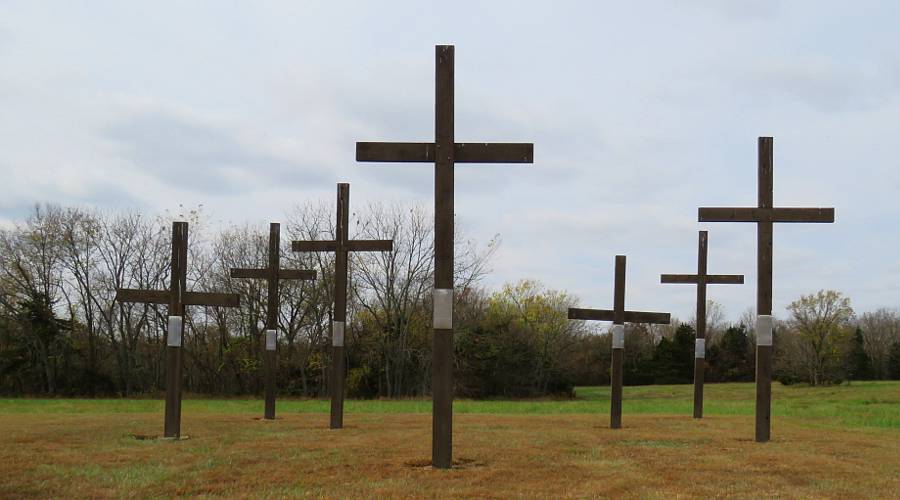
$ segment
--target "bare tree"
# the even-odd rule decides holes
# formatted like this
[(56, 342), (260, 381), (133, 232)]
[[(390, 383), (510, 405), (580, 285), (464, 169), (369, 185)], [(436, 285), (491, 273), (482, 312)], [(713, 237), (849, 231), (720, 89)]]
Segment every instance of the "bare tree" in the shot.
[(355, 212), (350, 226), (355, 226), (356, 238), (393, 239), (393, 252), (354, 253), (350, 262), (351, 276), (352, 309), (355, 318), (360, 318), (359, 311), (365, 311), (365, 320), (377, 334), (371, 341), (377, 351), (377, 358), (382, 366), (382, 373), (378, 380), (379, 392), (388, 395), (404, 394), (406, 376), (412, 360), (422, 369), (427, 370), (429, 365), (425, 338), (427, 329), (427, 313), (424, 308), (433, 281), (433, 230), (428, 212), (420, 207), (405, 208), (398, 205), (388, 208), (372, 204), (365, 219)]
[[(126, 303), (121, 305), (115, 301), (115, 289), (120, 288), (165, 289), (170, 263), (168, 233), (160, 221), (149, 220), (136, 213), (98, 216), (96, 229), (97, 277), (92, 281), (95, 285), (88, 295), (99, 315), (99, 327), (115, 353), (123, 395), (127, 396), (133, 392), (136, 384), (141, 385), (146, 376), (136, 374), (134, 370), (146, 361), (150, 361), (148, 370), (152, 375), (153, 385), (159, 387), (163, 376), (161, 355), (165, 310), (155, 305)], [(142, 338), (156, 348), (143, 353), (138, 352)]]
[[(21, 304), (29, 304), (33, 307), (44, 307), (52, 310), (63, 296), (64, 282), (62, 266), (62, 209), (52, 205), (37, 205), (25, 224), (16, 226), (13, 230), (0, 232), (0, 252), (3, 277), (13, 292), (5, 300), (10, 313), (16, 315)], [(56, 329), (31, 329), (25, 332), (26, 345), (40, 364), (45, 392), (55, 394), (57, 387), (57, 363), (65, 339), (55, 333)]]
[(98, 276), (98, 256), (96, 240), (99, 233), (99, 224), (95, 215), (79, 209), (71, 208), (66, 210), (61, 222), (62, 228), (62, 245), (63, 255), (62, 262), (69, 282), (67, 288), (71, 288), (77, 298), (76, 304), (70, 301), (69, 314), (73, 324), (78, 320), (82, 321), (88, 342), (87, 363), (87, 371), (92, 380), (87, 381), (87, 390), (93, 396), (95, 388), (93, 379), (98, 375), (98, 357), (97, 334), (99, 330), (99, 319), (98, 305), (94, 294), (99, 287), (93, 282)]
[[(286, 286), (285, 303), (281, 313), (281, 322), (284, 328), (288, 347), (288, 362), (300, 379), (300, 392), (304, 395), (324, 395), (327, 388), (327, 360), (330, 355), (329, 345), (326, 341), (329, 337), (330, 327), (333, 316), (334, 268), (334, 254), (330, 252), (318, 252), (300, 253), (286, 252), (285, 264), (300, 269), (309, 269), (317, 271), (317, 280), (311, 283), (291, 283)], [(325, 203), (296, 206), (288, 216), (286, 245), (292, 240), (334, 240), (336, 232), (334, 208)], [(348, 352), (353, 346), (352, 328), (347, 342)], [(317, 391), (312, 394), (313, 379), (318, 379)], [(352, 297), (353, 280), (348, 285), (348, 294)]]
[[(725, 310), (721, 304), (712, 300), (707, 300), (706, 313), (706, 338), (708, 343), (712, 344), (716, 343), (721, 335), (725, 331), (728, 326), (726, 319)], [(695, 310), (690, 323), (696, 332), (697, 324), (696, 311)], [(677, 324), (673, 320), (672, 324)]]
[(880, 308), (874, 311), (863, 313), (859, 320), (859, 326), (862, 331), (865, 352), (871, 358), (876, 376), (883, 379), (888, 377), (888, 366), (891, 348), (895, 343), (900, 342), (900, 311), (886, 308)]
[[(378, 348), (383, 369), (384, 394), (391, 396), (406, 394), (409, 389), (405, 383), (405, 377), (414, 363), (417, 369), (430, 372), (430, 350), (425, 339), (430, 331), (428, 318), (433, 284), (434, 239), (431, 213), (421, 207), (389, 206), (371, 204), (365, 216), (353, 214), (358, 238), (390, 239), (394, 241), (393, 251), (354, 254), (352, 261), (354, 302), (365, 312), (379, 335)], [(467, 290), (475, 286), (487, 273), (487, 264), (498, 244), (497, 237), (481, 250), (474, 241), (463, 238), (458, 234), (455, 239), (454, 276), (457, 304), (465, 295)]]

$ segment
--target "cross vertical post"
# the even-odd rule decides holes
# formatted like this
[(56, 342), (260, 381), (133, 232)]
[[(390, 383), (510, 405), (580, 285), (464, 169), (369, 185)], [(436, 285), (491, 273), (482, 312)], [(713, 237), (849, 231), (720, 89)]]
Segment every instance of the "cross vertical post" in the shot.
[(771, 420), (771, 384), (773, 345), (772, 289), (773, 283), (773, 223), (834, 223), (834, 208), (788, 208), (774, 207), (773, 196), (773, 137), (758, 137), (758, 204), (756, 208), (740, 207), (701, 207), (698, 211), (698, 221), (703, 222), (752, 222), (757, 224), (757, 304), (756, 395), (755, 438), (757, 442), (766, 442), (770, 440)]
[[(332, 328), (332, 363), (330, 391), (331, 393), (330, 428), (339, 429), (343, 427), (343, 408), (345, 387), (346, 367), (344, 338), (346, 323), (348, 272), (348, 252), (337, 250), (335, 254), (334, 303), (334, 310)], [(336, 241), (338, 250), (345, 248), (349, 237), (348, 227), (349, 223), (349, 184), (339, 184), (337, 198), (338, 196), (336, 219)]]
[[(766, 442), (770, 440), (771, 417), (771, 384), (773, 360), (772, 324), (773, 250), (773, 222), (771, 217), (757, 222), (757, 317), (767, 317), (768, 333), (764, 335), (770, 338), (761, 341), (757, 332), (756, 371), (755, 437), (757, 442)], [(758, 207), (764, 209), (773, 209), (773, 143), (771, 138), (759, 138), (758, 143)]]
[(187, 291), (186, 270), (188, 235), (188, 222), (173, 222), (172, 231), (172, 252), (169, 291), (126, 289), (116, 289), (116, 301), (132, 303), (168, 304), (167, 320), (166, 351), (166, 393), (165, 404), (164, 437), (176, 439), (180, 438), (182, 382), (182, 350), (185, 306), (192, 305), (227, 307), (238, 307), (240, 301), (238, 295), (216, 293)]
[(277, 346), (278, 317), (280, 302), (278, 269), (280, 269), (280, 224), (270, 224), (268, 255), (267, 300), (267, 314), (264, 357), (265, 388), (264, 419), (271, 420), (275, 419), (275, 409)]
[(698, 283), (696, 289), (696, 321), (694, 363), (694, 399), (693, 418), (702, 418), (703, 408), (703, 393), (705, 378), (705, 359), (707, 315), (708, 251), (708, 233), (700, 230), (698, 240)]
[(661, 274), (661, 283), (696, 284), (696, 330), (694, 376), (694, 418), (702, 418), (703, 408), (703, 389), (705, 374), (706, 313), (707, 293), (707, 284), (743, 284), (744, 279), (743, 275), (707, 275), (708, 245), (708, 231), (700, 231), (698, 242), (698, 270), (696, 275), (676, 274)]
[(279, 283), (283, 279), (313, 280), (316, 276), (315, 271), (305, 270), (286, 270), (280, 268), (280, 223), (270, 223), (268, 245), (268, 267), (260, 269), (233, 268), (230, 272), (232, 278), (248, 278), (265, 279), (267, 283), (267, 316), (265, 330), (264, 370), (265, 390), (264, 420), (275, 420), (275, 401), (277, 389), (276, 382), (277, 360), (277, 336), (280, 301)]
[(453, 347), (452, 308), (453, 297), (454, 237), (454, 152), (454, 47), (439, 46), (436, 51), (435, 140), (435, 186), (434, 299), (434, 331), (432, 357), (433, 417), (432, 450), (432, 460), (435, 467), (449, 468), (452, 464)]
[(614, 304), (613, 310), (572, 308), (568, 308), (568, 320), (612, 321), (613, 325), (611, 330), (612, 342), (611, 384), (610, 426), (613, 430), (621, 428), (622, 422), (624, 339), (624, 326), (626, 322), (633, 323), (669, 324), (671, 320), (670, 313), (631, 311), (625, 310), (626, 255), (617, 255), (615, 259)]
[(611, 370), (611, 413), (610, 418), (611, 428), (616, 429), (621, 428), (622, 414), (623, 382), (624, 342), (624, 328), (626, 261), (626, 255), (617, 255), (615, 259), (613, 336)]
[(453, 342), (454, 258), (454, 171), (456, 163), (533, 163), (533, 143), (456, 143), (454, 121), (454, 45), (437, 45), (435, 52), (435, 128), (434, 143), (416, 143), (357, 142), (357, 162), (434, 162), (435, 178), (434, 194), (435, 213), (432, 374), (433, 419), (432, 424), (432, 466), (444, 469), (452, 467)]
[[(186, 289), (186, 271), (188, 228), (188, 222), (174, 222), (173, 226), (169, 305), (167, 317), (168, 325), (166, 355), (166, 395), (164, 433), (165, 437), (180, 437), (181, 406), (182, 388), (182, 343), (184, 335), (184, 315), (185, 309), (182, 299), (182, 291)], [(172, 337), (177, 336), (177, 341)]]
[(393, 250), (393, 240), (349, 240), (349, 207), (350, 187), (349, 183), (338, 183), (337, 188), (337, 199), (335, 240), (292, 241), (292, 252), (335, 252), (334, 305), (332, 328), (332, 360), (329, 387), (331, 399), (330, 418), (330, 429), (339, 429), (343, 427), (343, 409), (346, 373), (346, 361), (344, 339), (346, 323), (348, 276), (348, 252), (363, 252), (370, 251), (389, 252)]

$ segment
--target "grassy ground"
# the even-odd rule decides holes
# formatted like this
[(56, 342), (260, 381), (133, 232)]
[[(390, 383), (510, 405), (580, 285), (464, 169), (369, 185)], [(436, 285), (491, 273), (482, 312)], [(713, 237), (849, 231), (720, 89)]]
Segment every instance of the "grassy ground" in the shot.
[(264, 497), (321, 496), (342, 497), (379, 496), (585, 497), (598, 496), (663, 497), (674, 496), (898, 497), (900, 490), (900, 383), (858, 383), (834, 388), (774, 387), (773, 441), (764, 445), (753, 442), (753, 384), (707, 385), (706, 419), (691, 420), (691, 386), (625, 387), (624, 430), (608, 430), (608, 388), (580, 388), (574, 401), (457, 401), (453, 448), (460, 465), (450, 471), (430, 470), (430, 403), (426, 401), (348, 401), (345, 430), (328, 431), (326, 401), (281, 400), (276, 422), (259, 421), (260, 400), (185, 400), (182, 429), (191, 439), (175, 442), (134, 439), (162, 433), (162, 401), (0, 399), (0, 496), (111, 497), (191, 494)]

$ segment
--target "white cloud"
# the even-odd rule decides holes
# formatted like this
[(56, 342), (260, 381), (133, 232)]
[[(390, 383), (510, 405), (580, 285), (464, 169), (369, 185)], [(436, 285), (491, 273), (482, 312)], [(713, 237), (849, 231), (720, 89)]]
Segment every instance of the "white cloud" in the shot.
[(448, 13), (429, 3), (369, 4), (275, 2), (250, 7), (157, 2), (57, 7), (52, 15), (34, 2), (0, 6), (0, 223), (20, 217), (36, 202), (51, 201), (154, 212), (202, 204), (215, 218), (242, 223), (279, 219), (293, 205), (319, 199), (331, 202), (336, 181), (352, 182), (354, 207), (376, 200), (432, 204), (432, 166), (356, 164), (353, 145), (357, 140), (428, 141), (433, 136), (434, 45), (437, 40), (456, 43), (456, 138), (461, 141), (534, 141), (535, 165), (461, 165), (457, 170), (457, 218), (468, 234), (480, 241), (502, 234), (491, 283), (531, 278), (581, 294), (586, 304), (604, 307), (610, 301), (613, 255), (624, 252), (629, 258), (628, 305), (691, 316), (691, 288), (658, 285), (659, 273), (693, 271), (697, 229), (710, 229), (710, 270), (747, 275), (747, 286), (714, 288), (709, 294), (735, 317), (755, 301), (755, 230), (751, 224), (697, 224), (697, 206), (755, 204), (756, 136), (776, 136), (776, 204), (837, 207), (836, 225), (776, 228), (776, 313), (799, 294), (832, 287), (850, 294), (857, 309), (897, 304), (900, 266), (897, 262), (900, 168), (894, 145), (900, 133), (900, 39), (897, 8), (889, 3), (698, 1), (683, 3), (462, 3)]

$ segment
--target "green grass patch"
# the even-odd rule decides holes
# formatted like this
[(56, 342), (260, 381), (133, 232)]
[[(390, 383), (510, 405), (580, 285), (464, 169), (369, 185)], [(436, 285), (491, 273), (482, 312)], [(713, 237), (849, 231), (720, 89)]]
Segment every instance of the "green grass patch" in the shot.
[[(853, 384), (827, 387), (789, 386), (773, 385), (773, 417), (796, 417), (809, 420), (811, 425), (857, 427), (900, 428), (900, 382), (854, 382)], [(578, 387), (575, 399), (495, 400), (455, 400), (454, 412), (467, 414), (608, 414), (610, 391), (608, 387)], [(163, 400), (143, 399), (46, 399), (10, 398), (0, 400), (0, 414), (71, 414), (162, 413), (164, 404)], [(692, 411), (692, 385), (667, 385), (625, 387), (623, 413), (634, 414), (689, 415)], [(706, 384), (704, 412), (706, 416), (725, 415), (754, 415), (755, 387), (752, 383)], [(426, 414), (432, 412), (429, 398), (388, 400), (348, 400), (345, 404), (346, 413), (375, 414)], [(226, 414), (259, 414), (262, 410), (262, 402), (257, 399), (215, 399), (189, 398), (183, 402), (183, 412)], [(281, 398), (278, 402), (278, 413), (328, 413), (329, 401), (322, 399), (301, 399)]]

